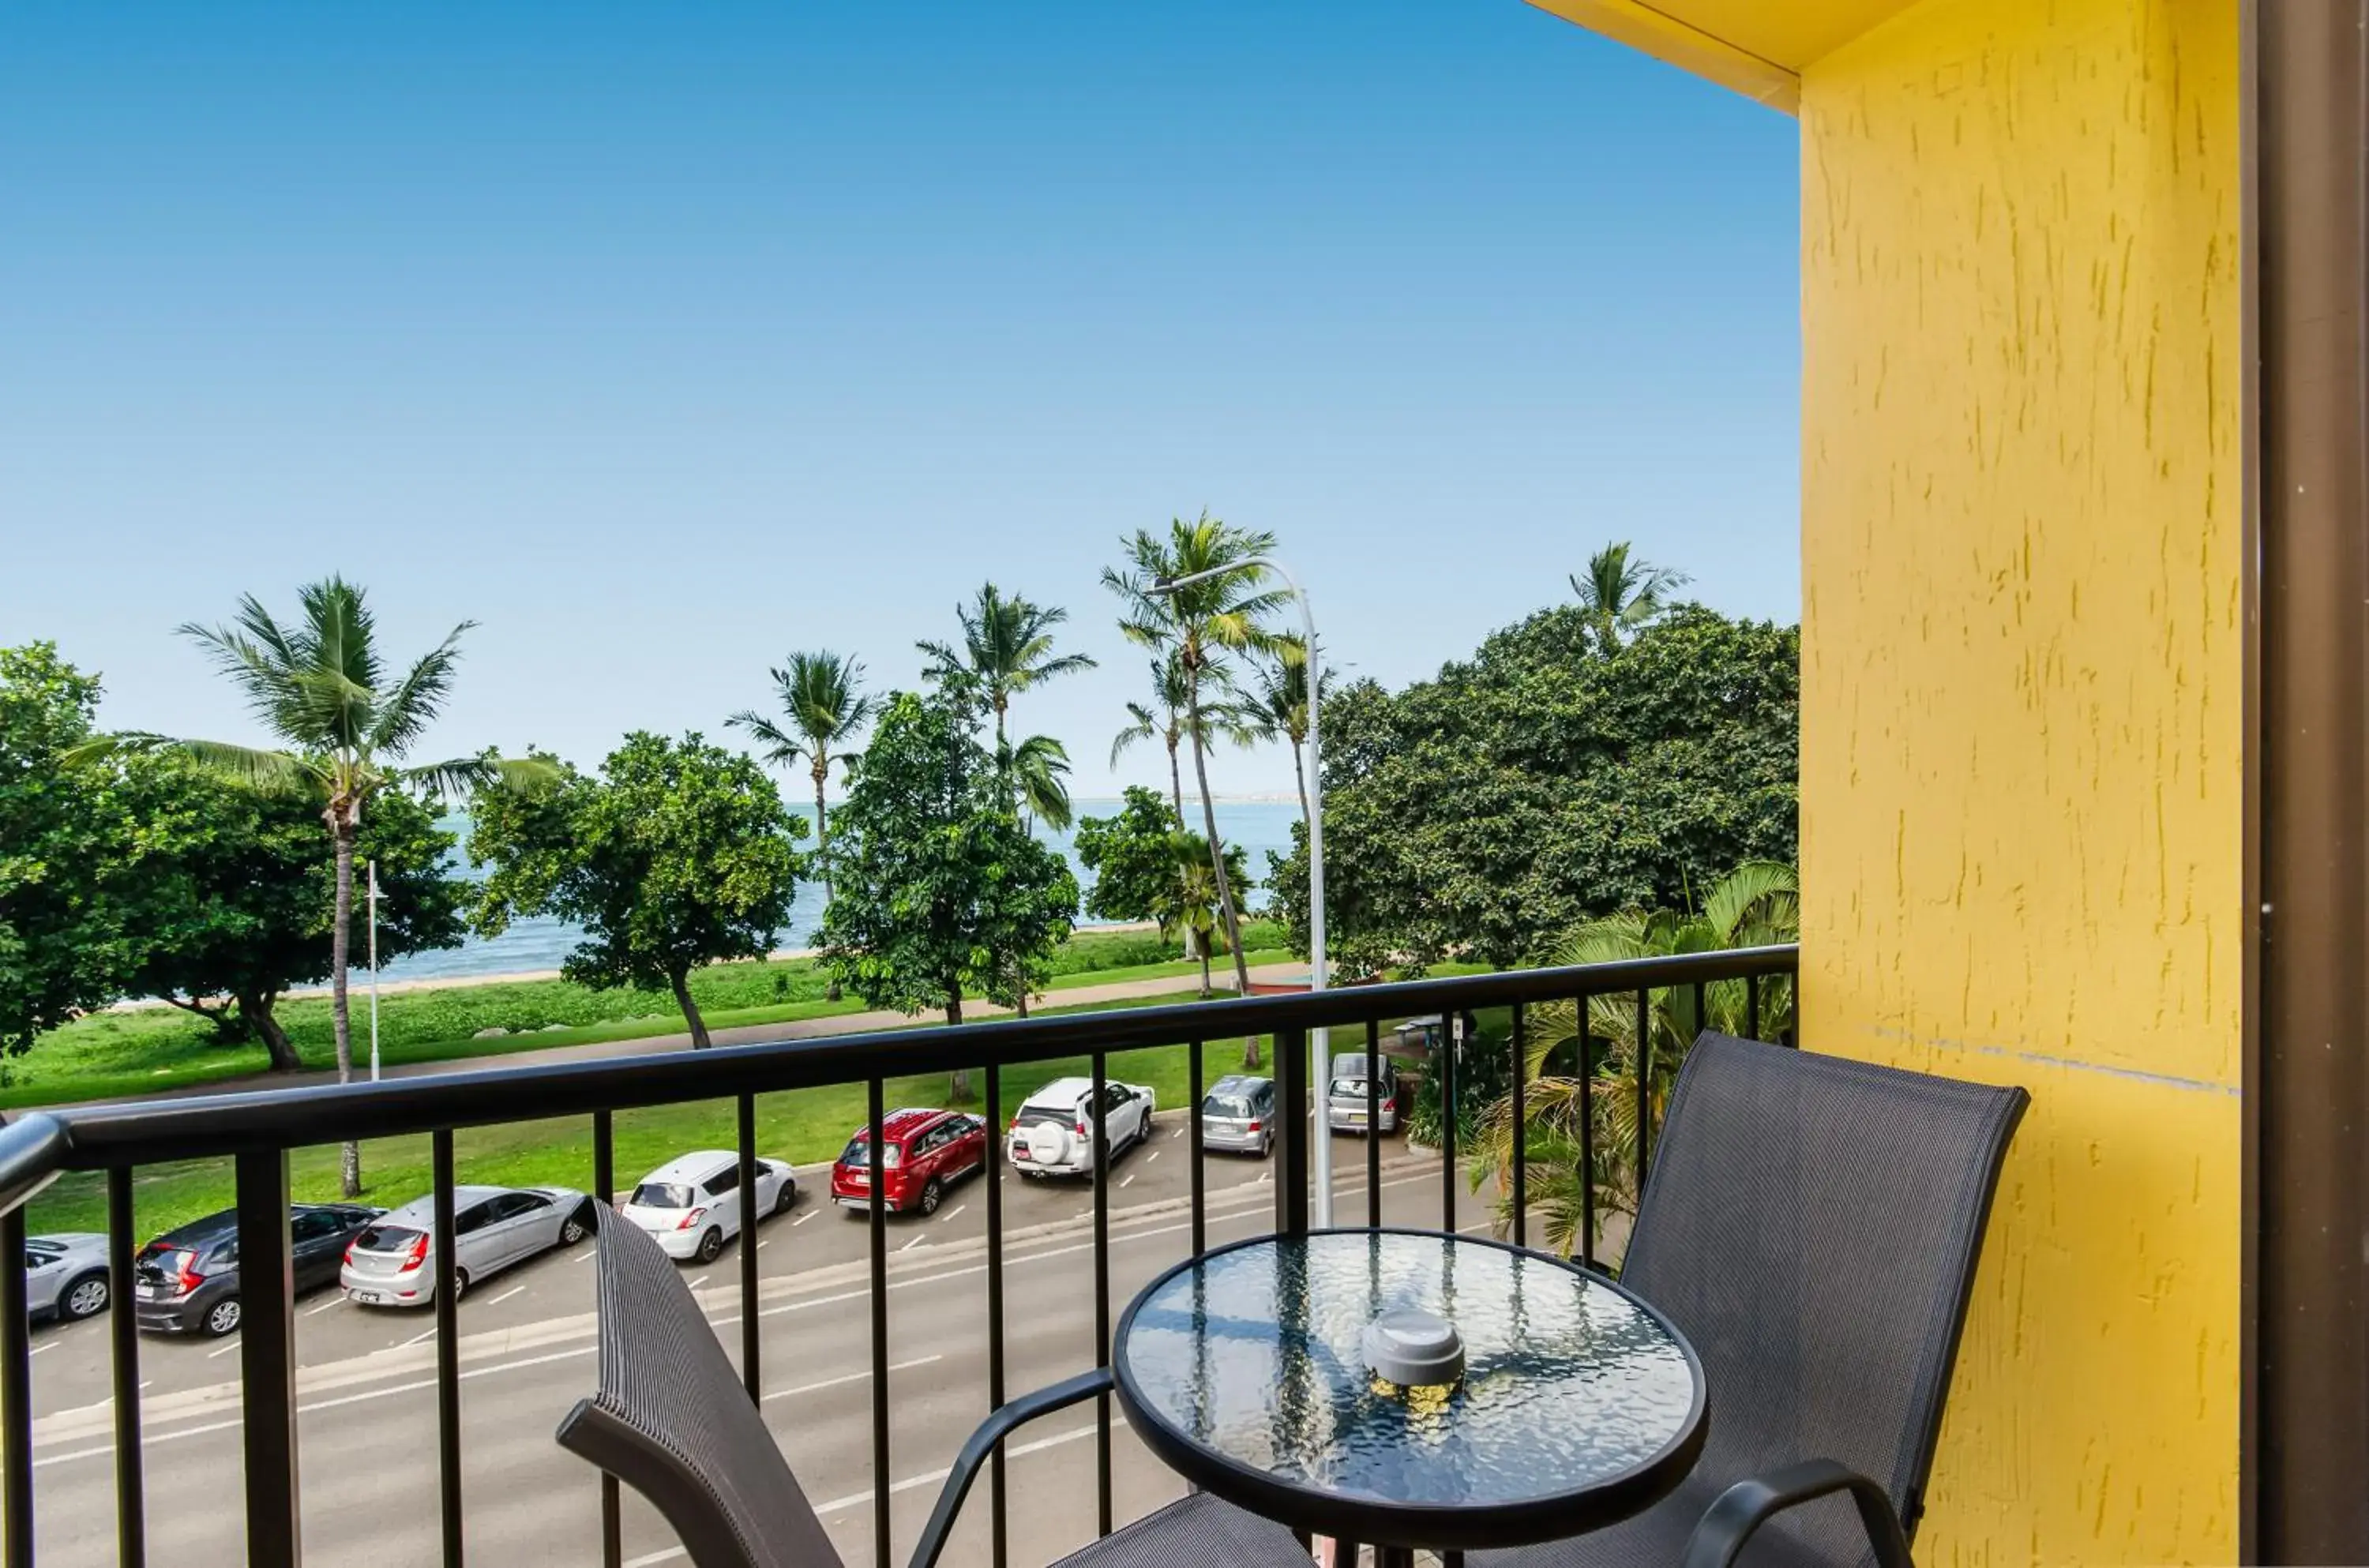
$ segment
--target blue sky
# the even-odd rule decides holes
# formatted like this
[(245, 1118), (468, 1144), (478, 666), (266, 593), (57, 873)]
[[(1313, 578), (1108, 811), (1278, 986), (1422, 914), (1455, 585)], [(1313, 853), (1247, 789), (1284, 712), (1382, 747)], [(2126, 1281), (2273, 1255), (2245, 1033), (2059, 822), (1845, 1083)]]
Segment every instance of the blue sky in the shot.
[[(352, 7), (246, 6), (48, 5), (13, 11), (0, 92), (0, 644), (47, 636), (109, 681), (109, 724), (243, 738), (235, 699), (170, 627), (338, 569), (369, 584), (397, 651), (474, 618), (462, 685), (431, 750), (542, 745), (592, 761), (627, 727), (718, 730), (791, 647), (857, 652), (883, 685), (912, 681), (915, 638), (950, 634), (953, 605), (984, 579), (1072, 611), (1073, 643), (1104, 666), (1027, 699), (1018, 721), (1069, 743), (1082, 795), (1161, 775), (1151, 753), (1105, 773), (1107, 740), (1144, 678), (1095, 580), (1121, 532), (1203, 509), (1279, 533), (1338, 661), (1395, 685), (1470, 651), (1487, 631), (1558, 599), (1592, 547), (1625, 536), (1731, 613), (1797, 618), (1798, 185), (1794, 123), (1510, 0), (1121, 6), (1077, 3)], [(1288, 757), (1276, 750), (1217, 759), (1221, 792), (1288, 788)]]

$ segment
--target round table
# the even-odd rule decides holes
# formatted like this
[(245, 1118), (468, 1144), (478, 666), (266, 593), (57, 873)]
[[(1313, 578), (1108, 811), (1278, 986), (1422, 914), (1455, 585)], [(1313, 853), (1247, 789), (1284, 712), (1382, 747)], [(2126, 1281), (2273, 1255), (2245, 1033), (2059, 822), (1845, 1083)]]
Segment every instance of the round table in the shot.
[[(1707, 1433), (1705, 1382), (1695, 1352), (1660, 1313), (1615, 1282), (1550, 1257), (1488, 1241), (1421, 1231), (1357, 1230), (1265, 1237), (1217, 1249), (1164, 1272), (1127, 1306), (1114, 1338), (1113, 1368), (1122, 1405), (1140, 1439), (1190, 1482), (1250, 1511), (1310, 1533), (1402, 1551), (1419, 1548), (1451, 1551), (1526, 1544), (1576, 1535), (1629, 1517), (1665, 1495), (1694, 1465)], [(1405, 1389), (1379, 1382), (1366, 1367), (1361, 1336), (1379, 1313), (1413, 1308), (1447, 1319), (1464, 1341), (1465, 1376), (1450, 1389)]]

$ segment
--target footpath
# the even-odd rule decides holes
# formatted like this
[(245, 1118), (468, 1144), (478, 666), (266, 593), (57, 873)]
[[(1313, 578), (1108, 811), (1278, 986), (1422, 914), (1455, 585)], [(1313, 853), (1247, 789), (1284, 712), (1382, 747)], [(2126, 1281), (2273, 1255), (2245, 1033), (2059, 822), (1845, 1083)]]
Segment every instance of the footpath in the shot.
[[(519, 1067), (642, 1056), (693, 1048), (688, 1032), (391, 1065), (382, 1069), (381, 1079), (414, 1078), (493, 1068)], [(873, 1010), (822, 1017), (711, 1030), (712, 1044), (720, 1047), (877, 1032), (913, 1026), (930, 1021), (888, 1010)], [(1171, 976), (1062, 988), (1032, 999), (1040, 1010), (1047, 1005), (1066, 1009), (1151, 997), (1189, 995), (1195, 988), (1193, 977)], [(338, 1082), (335, 1070), (309, 1070), (187, 1085), (128, 1097), (146, 1101), (235, 1093), (255, 1088), (280, 1089)], [(1287, 963), (1251, 967), (1253, 982), (1276, 981), (1305, 977), (1304, 964)], [(1013, 1010), (978, 1000), (965, 1001), (966, 1019), (1006, 1016)], [(1232, 994), (1232, 976), (1212, 974), (1212, 984), (1222, 993)]]

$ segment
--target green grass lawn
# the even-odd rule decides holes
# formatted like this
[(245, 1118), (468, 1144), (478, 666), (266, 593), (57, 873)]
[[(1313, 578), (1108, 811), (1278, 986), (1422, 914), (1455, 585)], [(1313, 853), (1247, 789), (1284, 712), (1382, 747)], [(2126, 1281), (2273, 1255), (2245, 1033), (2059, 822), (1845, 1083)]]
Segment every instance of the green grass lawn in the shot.
[[(681, 1033), (683, 1019), (664, 992), (596, 991), (563, 979), (425, 989), (385, 995), (381, 1000), (381, 1060), (387, 1064), (424, 1062)], [(0, 1066), (0, 1109), (142, 1094), (154, 1090), (254, 1077), (268, 1082), (261, 1046), (223, 1044), (210, 1025), (178, 1010), (158, 1007), (93, 1014), (38, 1039), (30, 1051)], [(692, 977), (692, 990), (711, 1029), (775, 1024), (865, 1011), (859, 999), (829, 1001), (826, 979), (810, 959), (716, 965)], [(1196, 974), (1198, 967), (1152, 933), (1082, 933), (1062, 948), (1049, 990)], [(282, 1002), (278, 1016), (309, 1068), (335, 1065), (332, 1012), (326, 997)], [(1253, 965), (1287, 961), (1278, 926), (1254, 921), (1243, 929), (1248, 961)], [(367, 1058), (366, 1001), (358, 993), (352, 1001), (358, 1061)], [(480, 1031), (509, 1030), (498, 1037), (476, 1038)]]
[[(456, 1171), (464, 1182), (589, 1187), (591, 1153), (589, 1120), (573, 1117), (460, 1130), (455, 1136)], [(761, 1153), (802, 1164), (833, 1157), (866, 1116), (866, 1086), (857, 1082), (759, 1096), (756, 1132)], [(735, 1136), (733, 1104), (724, 1101), (618, 1112), (613, 1120), (615, 1167), (620, 1183), (631, 1182), (671, 1156), (701, 1147), (730, 1148)], [(232, 1204), (233, 1173), (227, 1159), (143, 1166), (135, 1176), (135, 1229), (143, 1238)], [(425, 1135), (370, 1140), (361, 1145), (367, 1197), (392, 1207), (429, 1190), (430, 1142)], [(34, 1232), (105, 1229), (104, 1178), (76, 1172), (63, 1178), (30, 1205), (28, 1220)], [(1106, 1068), (1113, 1078), (1150, 1084), (1165, 1108), (1187, 1103), (1187, 1052), (1181, 1044), (1114, 1053)], [(291, 1160), (292, 1190), (300, 1200), (335, 1197), (338, 1187), (338, 1153), (333, 1145), (294, 1150)], [(1007, 1118), (1028, 1092), (1054, 1077), (1091, 1071), (1087, 1058), (1006, 1068), (1002, 1106)], [(887, 1106), (951, 1104), (947, 1075), (889, 1079), (885, 1089)], [(1206, 1049), (1205, 1076), (1209, 1081), (1240, 1064), (1238, 1041), (1211, 1041)], [(1190, 991), (1082, 1008), (1047, 1008), (1042, 1014), (1172, 1003)], [(983, 1075), (973, 1074), (974, 1092), (983, 1092)]]

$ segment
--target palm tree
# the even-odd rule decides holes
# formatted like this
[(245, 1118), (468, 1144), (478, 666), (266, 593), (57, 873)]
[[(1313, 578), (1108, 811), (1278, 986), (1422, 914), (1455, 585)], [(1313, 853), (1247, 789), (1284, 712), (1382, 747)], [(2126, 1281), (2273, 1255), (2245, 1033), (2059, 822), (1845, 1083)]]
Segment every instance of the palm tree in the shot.
[[(1138, 741), (1159, 738), (1164, 747), (1172, 778), (1172, 805), (1180, 829), (1184, 823), (1179, 751), (1188, 728), (1192, 694), (1188, 676), (1180, 654), (1173, 649), (1150, 662), (1155, 696), (1152, 705), (1131, 702), (1125, 705), (1132, 722), (1115, 736), (1110, 751), (1110, 763), (1115, 769), (1120, 757)], [(1205, 738), (1223, 738), (1239, 745), (1249, 745), (1266, 738), (1265, 727), (1249, 705), (1231, 695), (1228, 673), (1220, 668), (1203, 671), (1202, 729)], [(1222, 690), (1226, 695), (1213, 702), (1212, 690)]]
[[(1610, 1213), (1634, 1213), (1640, 1062), (1645, 1063), (1647, 1093), (1656, 1123), (1688, 1049), (1704, 1029), (1743, 1036), (1752, 1012), (1748, 980), (1706, 982), (1700, 1017), (1691, 985), (1654, 992), (1642, 1050), (1634, 994), (1590, 998), (1585, 1047), (1573, 1003), (1539, 1008), (1526, 1041), (1525, 1133), (1531, 1162), (1527, 1191), (1549, 1242), (1568, 1255), (1577, 1248), (1584, 1215), (1582, 1106), (1592, 1110), (1593, 1179), (1598, 1221)], [(1780, 944), (1798, 939), (1800, 884), (1793, 866), (1748, 861), (1717, 882), (1696, 914), (1631, 911), (1585, 922), (1564, 940), (1549, 962), (1570, 965)], [(1483, 1113), (1481, 1174), (1494, 1173), (1501, 1194), (1509, 1194), (1514, 1137), (1509, 1096)], [(1791, 980), (1765, 976), (1758, 982), (1758, 1015), (1763, 1036), (1777, 1036), (1790, 1025), (1794, 1001)], [(1589, 1076), (1584, 1099), (1579, 1075), (1554, 1073), (1551, 1064), (1566, 1050)], [(1511, 1228), (1510, 1196), (1499, 1200), (1498, 1229)]]
[[(1213, 687), (1230, 691), (1231, 658), (1271, 649), (1276, 639), (1267, 622), (1289, 596), (1263, 587), (1269, 573), (1255, 559), (1275, 548), (1273, 533), (1234, 528), (1203, 512), (1194, 523), (1174, 518), (1165, 539), (1146, 529), (1123, 541), (1127, 567), (1105, 567), (1101, 580), (1126, 606), (1120, 630), (1133, 642), (1180, 661), (1185, 679), (1184, 732), (1191, 745), (1219, 902), (1241, 994), (1248, 994), (1249, 983), (1240, 936), (1239, 910), (1216, 824), (1206, 762), (1208, 717), (1203, 692)], [(1257, 1065), (1254, 1042), (1246, 1048), (1245, 1066)]]
[[(1311, 723), (1307, 650), (1299, 635), (1280, 635), (1269, 657), (1259, 660), (1253, 669), (1256, 687), (1248, 709), (1263, 738), (1285, 741), (1291, 750), (1303, 826), (1309, 823), (1310, 815), (1304, 755)], [(1333, 688), (1329, 670), (1322, 679), (1323, 694), (1329, 699)]]
[(1690, 581), (1686, 574), (1631, 558), (1629, 542), (1613, 542), (1591, 557), (1585, 576), (1573, 575), (1569, 580), (1608, 650), (1619, 647), (1622, 632), (1640, 628), (1667, 609), (1673, 591)]
[[(1214, 859), (1203, 836), (1181, 829), (1173, 836), (1172, 845), (1179, 874), (1174, 892), (1152, 910), (1164, 936), (1179, 930), (1184, 931), (1200, 967), (1200, 995), (1205, 999), (1213, 994), (1210, 975), (1210, 953), (1221, 936)], [(1225, 849), (1229, 875), (1241, 881), (1248, 878), (1246, 852), (1237, 843)]]
[[(341, 1083), (352, 1076), (352, 1047), (348, 1000), (348, 964), (353, 898), (353, 850), (358, 828), (368, 801), (387, 789), (411, 787), (440, 795), (486, 784), (536, 785), (553, 777), (549, 764), (482, 756), (413, 766), (399, 765), (438, 715), (453, 681), (460, 639), (475, 623), (464, 622), (393, 680), (376, 647), (374, 619), (361, 589), (336, 576), (299, 589), (302, 620), (283, 627), (253, 595), (244, 596), (233, 623), (212, 628), (191, 622), (177, 629), (210, 651), (220, 669), (245, 692), (254, 715), (282, 745), (269, 749), (141, 733), (110, 738), (104, 745), (180, 750), (217, 773), (266, 793), (308, 795), (319, 802), (335, 858), (332, 997), (337, 1063)], [(349, 1199), (361, 1194), (358, 1145), (342, 1148), (342, 1191)]]
[(932, 661), (924, 675), (944, 684), (968, 686), (993, 714), (999, 748), (1005, 740), (1005, 719), (1011, 698), (1052, 678), (1093, 668), (1096, 661), (1085, 654), (1053, 655), (1053, 629), (1067, 620), (1067, 612), (1057, 607), (1040, 607), (1017, 595), (1007, 598), (990, 582), (980, 587), (973, 605), (956, 606), (963, 635), (961, 647), (925, 640), (917, 646)]
[(1064, 745), (1051, 736), (1030, 736), (1000, 752), (999, 762), (1013, 781), (1025, 815), (1057, 830), (1068, 830), (1072, 820), (1071, 804), (1066, 780), (1070, 768)]
[[(806, 761), (812, 780), (817, 815), (818, 855), (828, 902), (835, 893), (825, 792), (832, 762), (851, 764), (858, 753), (841, 749), (868, 720), (875, 706), (874, 699), (861, 691), (864, 670), (860, 660), (825, 651), (792, 653), (786, 667), (769, 670), (786, 727), (748, 709), (730, 716), (727, 723), (745, 729), (765, 746), (765, 761), (785, 768)], [(835, 977), (829, 984), (828, 1000), (841, 999), (841, 984)]]

